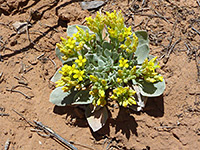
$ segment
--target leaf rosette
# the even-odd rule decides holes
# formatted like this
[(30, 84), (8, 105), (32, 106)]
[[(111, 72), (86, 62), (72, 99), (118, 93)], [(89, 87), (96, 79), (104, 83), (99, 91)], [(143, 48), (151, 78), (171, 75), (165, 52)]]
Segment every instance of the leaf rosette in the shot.
[[(121, 12), (115, 12), (102, 14), (98, 12), (95, 18), (90, 17), (86, 18), (87, 26), (77, 25), (68, 26), (67, 33), (67, 39), (61, 37), (61, 43), (57, 43), (56, 48), (56, 54), (63, 64), (63, 66), (56, 72), (51, 81), (56, 83), (56, 89), (53, 90), (50, 96), (50, 101), (56, 105), (60, 106), (71, 105), (88, 105), (85, 114), (89, 124), (94, 131), (99, 130), (105, 123), (108, 117), (108, 111), (106, 107), (110, 101), (116, 101), (120, 106), (129, 108), (133, 106), (137, 108), (138, 111), (145, 107), (147, 97), (155, 97), (161, 95), (165, 88), (165, 83), (163, 77), (155, 71), (160, 67), (156, 57), (149, 55), (149, 46), (148, 35), (146, 31), (140, 31), (132, 32), (130, 27), (126, 27), (124, 23), (124, 19)], [(100, 117), (95, 118), (96, 114)]]

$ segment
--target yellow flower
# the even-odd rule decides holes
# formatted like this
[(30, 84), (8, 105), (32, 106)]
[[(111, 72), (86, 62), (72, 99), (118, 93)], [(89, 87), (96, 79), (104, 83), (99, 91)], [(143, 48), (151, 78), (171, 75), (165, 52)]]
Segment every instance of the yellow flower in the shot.
[(98, 80), (98, 77), (94, 76), (95, 75), (90, 75), (89, 77), (90, 81), (95, 82), (99, 81)]
[(75, 46), (76, 40), (73, 39), (73, 37), (69, 37), (68, 35), (68, 38), (66, 46), (70, 49), (71, 49), (75, 48), (76, 44)]
[(86, 59), (87, 58), (84, 58), (80, 55), (79, 55), (77, 60), (74, 61), (79, 65), (77, 66), (80, 66), (81, 67), (85, 65)]
[(110, 37), (115, 38), (119, 37), (118, 36), (118, 33), (117, 29), (113, 29), (108, 27), (108, 32), (110, 35)]
[(74, 63), (71, 67), (70, 65), (68, 70), (70, 71), (68, 72), (70, 76), (71, 74), (75, 72), (73, 71), (77, 70), (76, 67), (76, 66)]
[(72, 87), (65, 86), (63, 88), (62, 86), (62, 90), (65, 92), (68, 92), (71, 88)]
[(103, 18), (105, 18), (103, 14), (100, 14), (98, 11), (97, 14), (95, 18), (93, 20), (91, 16), (90, 17), (86, 17), (85, 19), (88, 26), (90, 30), (96, 33), (98, 33), (103, 30), (104, 26), (105, 19)]
[(122, 57), (119, 61), (120, 65), (119, 63), (119, 67), (123, 67), (128, 68), (129, 66), (127, 62), (128, 62), (128, 60), (123, 58)]
[(124, 36), (127, 37), (132, 34), (131, 30), (131, 26), (127, 28), (125, 26), (124, 31)]
[(109, 97), (112, 98), (110, 99), (117, 100), (117, 96), (113, 95)]
[(117, 83), (121, 83), (122, 81), (122, 79), (118, 78), (117, 79)]
[(136, 74), (136, 66), (135, 66), (131, 69), (130, 74), (132, 75)]
[(118, 95), (122, 95), (124, 91), (123, 87), (118, 87), (114, 89), (113, 92), (114, 94)]
[(85, 43), (86, 42), (81, 41), (78, 46), (75, 47), (75, 50), (78, 51), (82, 50)]
[(105, 96), (105, 91), (102, 89), (100, 89), (99, 92), (99, 96), (102, 98), (106, 97)]
[(55, 83), (57, 84), (56, 87), (64, 86), (65, 84), (65, 82), (64, 81), (60, 79), (61, 80), (56, 81)]
[(103, 79), (102, 78), (101, 82), (103, 86), (106, 86), (107, 85), (107, 81)]
[(98, 106), (102, 106), (102, 107), (106, 104), (106, 100), (104, 98), (100, 98), (97, 100), (97, 104)]
[(118, 72), (119, 76), (123, 76), (123, 71), (122, 70), (118, 70)]
[(85, 76), (84, 74), (84, 70), (80, 71), (82, 70), (76, 70), (74, 71), (75, 75), (74, 73), (73, 78), (78, 79), (80, 81), (82, 81)]
[(134, 97), (130, 97), (128, 98), (128, 102), (131, 106), (132, 104), (136, 105), (138, 103), (136, 102)]
[(61, 79), (66, 83), (70, 81), (71, 81), (71, 79), (68, 75), (67, 77), (62, 76)]

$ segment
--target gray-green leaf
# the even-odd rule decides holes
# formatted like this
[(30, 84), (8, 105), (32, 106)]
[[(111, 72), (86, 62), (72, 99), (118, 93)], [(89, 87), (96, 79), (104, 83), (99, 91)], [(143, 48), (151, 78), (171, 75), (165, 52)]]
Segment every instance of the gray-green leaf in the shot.
[(69, 27), (68, 25), (67, 31), (67, 35), (71, 37), (73, 36), (73, 34), (78, 32), (77, 28), (75, 27), (77, 26), (85, 31), (87, 30), (90, 31), (88, 27), (87, 26), (79, 25), (70, 25)]
[(164, 78), (162, 82), (151, 83), (145, 82), (147, 81), (139, 82), (138, 82), (141, 94), (144, 96), (149, 97), (156, 97), (161, 95), (161, 93), (162, 95), (165, 89), (165, 83)]
[(102, 128), (105, 125), (108, 118), (108, 112), (106, 107), (103, 107), (97, 110), (97, 108), (93, 113), (93, 111), (90, 106), (88, 106), (85, 112), (85, 115), (87, 119), (89, 125), (92, 129), (95, 132)]

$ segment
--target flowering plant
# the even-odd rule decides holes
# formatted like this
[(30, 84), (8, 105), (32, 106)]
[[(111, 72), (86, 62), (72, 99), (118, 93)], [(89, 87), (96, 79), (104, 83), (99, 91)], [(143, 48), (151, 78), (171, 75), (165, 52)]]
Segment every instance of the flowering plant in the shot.
[(69, 26), (67, 30), (67, 39), (61, 37), (61, 43), (57, 43), (56, 53), (64, 65), (57, 71), (51, 80), (56, 83), (56, 89), (51, 92), (50, 101), (57, 106), (88, 104), (86, 106), (85, 114), (89, 124), (94, 131), (99, 130), (105, 123), (108, 117), (107, 104), (112, 101), (116, 101), (120, 106), (130, 108), (139, 111), (143, 108), (148, 97), (155, 97), (161, 95), (165, 88), (165, 83), (163, 77), (155, 71), (160, 67), (158, 62), (156, 61), (157, 57), (149, 55), (148, 35), (146, 31), (140, 31), (132, 32), (130, 27), (126, 27), (124, 23), (124, 19), (121, 12), (115, 11), (111, 13), (107, 12), (104, 14), (97, 13), (96, 18), (88, 17), (86, 19), (87, 26), (77, 25)]

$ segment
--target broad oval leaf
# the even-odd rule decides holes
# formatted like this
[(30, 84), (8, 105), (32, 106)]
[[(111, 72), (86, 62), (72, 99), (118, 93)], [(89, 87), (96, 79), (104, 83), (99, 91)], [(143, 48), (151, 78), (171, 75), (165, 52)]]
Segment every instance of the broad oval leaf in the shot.
[(79, 91), (74, 97), (72, 105), (73, 104), (88, 104), (92, 103), (93, 100), (89, 97), (89, 90), (83, 90)]
[(62, 59), (62, 55), (63, 56), (65, 55), (59, 51), (61, 50), (56, 46), (55, 50), (56, 52), (56, 56), (60, 59), (63, 64), (66, 62)]
[[(71, 101), (70, 101), (66, 103), (66, 100), (64, 103), (65, 98), (71, 95), (71, 94), (70, 90), (69, 92), (63, 92), (62, 87), (56, 87), (58, 88), (54, 89), (50, 95), (50, 102), (51, 102), (56, 105), (59, 106), (67, 106), (65, 105), (70, 104), (73, 102)], [(73, 101), (73, 96), (72, 99)]]
[(52, 78), (51, 77), (51, 82), (55, 82), (54, 83), (60, 79), (61, 79), (62, 76), (63, 75), (58, 72), (62, 70), (60, 69), (63, 67), (60, 67), (56, 72)]
[(89, 125), (93, 131), (94, 132), (98, 131), (100, 129), (105, 125), (108, 118), (108, 112), (106, 107), (103, 107), (97, 110), (97, 109), (94, 111), (92, 110), (90, 106), (88, 106), (85, 112), (85, 115), (87, 119)]
[(135, 34), (138, 38), (138, 43), (139, 41), (137, 48), (136, 52), (135, 53), (136, 58), (137, 56), (137, 60), (138, 64), (142, 64), (145, 59), (149, 56), (149, 46), (148, 35), (146, 31), (136, 31)]
[(142, 64), (147, 57), (148, 57), (149, 53), (149, 46), (145, 44), (141, 45), (138, 45), (137, 49), (135, 53), (135, 56), (137, 56), (137, 58), (136, 61), (137, 59), (138, 64)]
[(103, 43), (103, 48), (106, 49), (112, 50), (113, 49), (113, 45), (109, 43), (106, 41), (104, 42)]
[(111, 57), (112, 55), (112, 54), (107, 48), (104, 52), (104, 55), (107, 57)]
[(148, 45), (149, 41), (148, 40), (148, 33), (146, 31), (142, 30), (139, 30), (135, 32), (135, 34), (138, 38), (139, 45), (146, 44)]
[(156, 97), (162, 95), (165, 89), (165, 83), (164, 78), (162, 82), (153, 83), (149, 83), (145, 81), (141, 82), (138, 82), (141, 94), (144, 96), (149, 97)]
[(73, 34), (78, 32), (77, 28), (75, 27), (77, 26), (85, 31), (88, 30), (90, 32), (89, 28), (87, 26), (79, 25), (70, 25), (69, 27), (68, 25), (67, 31), (67, 35), (71, 37), (73, 36)]

